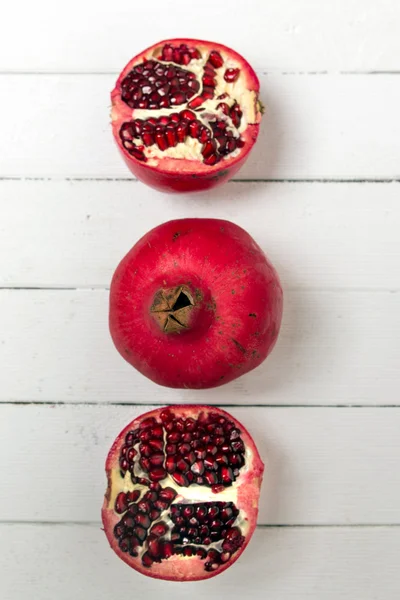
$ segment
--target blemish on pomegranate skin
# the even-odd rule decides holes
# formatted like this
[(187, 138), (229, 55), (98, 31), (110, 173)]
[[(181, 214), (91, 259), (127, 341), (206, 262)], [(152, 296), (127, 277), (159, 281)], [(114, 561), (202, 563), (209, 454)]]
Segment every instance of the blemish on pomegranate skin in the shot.
[(246, 350), (236, 339), (232, 338), (231, 338), (233, 343), (234, 343), (241, 353), (246, 354)]
[(249, 315), (247, 316), (254, 318), (256, 318), (257, 315), (254, 313), (249, 313)]
[(177, 232), (173, 234), (172, 240), (174, 241), (180, 236), (180, 232)]

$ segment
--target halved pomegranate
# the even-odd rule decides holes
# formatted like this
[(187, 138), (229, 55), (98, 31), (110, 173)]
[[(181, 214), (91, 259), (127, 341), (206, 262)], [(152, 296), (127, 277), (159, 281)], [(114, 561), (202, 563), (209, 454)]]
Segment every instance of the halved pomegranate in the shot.
[(104, 529), (112, 549), (128, 564), (139, 572), (156, 578), (184, 581), (206, 579), (222, 572), (235, 562), (249, 542), (256, 526), (259, 495), (264, 467), (252, 438), (242, 425), (226, 412), (213, 407), (195, 405), (161, 408), (147, 413), (134, 420), (121, 432), (112, 446), (106, 462), (108, 484), (102, 511)]
[(182, 219), (165, 223), (148, 232), (125, 256), (115, 271), (110, 290), (110, 330), (114, 343), (123, 357), (144, 375), (157, 383), (168, 387), (197, 389), (215, 387), (233, 380), (261, 364), (275, 345), (281, 324), (283, 297), (278, 275), (260, 248), (248, 233), (231, 222), (217, 219)]
[(207, 189), (223, 182), (232, 177), (243, 164), (257, 138), (262, 109), (259, 99), (259, 81), (254, 71), (244, 58), (229, 48), (217, 43), (188, 39), (174, 39), (159, 42), (133, 58), (122, 71), (112, 93), (112, 125), (114, 137), (130, 170), (142, 181), (160, 190), (177, 192)]

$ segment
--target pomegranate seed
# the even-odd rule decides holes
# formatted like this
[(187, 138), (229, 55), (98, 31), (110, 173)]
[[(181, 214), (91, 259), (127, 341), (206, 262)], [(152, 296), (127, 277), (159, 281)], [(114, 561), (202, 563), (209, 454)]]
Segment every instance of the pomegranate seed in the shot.
[[(216, 144), (215, 140), (211, 139), (213, 140), (208, 140), (204, 145), (201, 152), (204, 157), (206, 157), (215, 152), (216, 148)], [(216, 448), (212, 447), (212, 448), (216, 453)], [(209, 451), (209, 446), (207, 446), (207, 450)]]
[(206, 469), (210, 469), (215, 470), (217, 469), (217, 464), (212, 455), (207, 455), (204, 460), (204, 465)]
[(128, 552), (130, 549), (130, 538), (128, 537), (124, 537), (119, 540), (119, 548), (120, 548), (122, 552)]
[(237, 147), (240, 148), (241, 148), (245, 145), (245, 141), (243, 139), (239, 138), (236, 143), (237, 143)]
[(208, 443), (206, 446), (207, 453), (213, 455), (217, 453), (217, 447), (212, 443)]
[(171, 61), (173, 56), (173, 49), (171, 45), (166, 44), (163, 48), (162, 53), (162, 59), (165, 61)]
[(127, 499), (127, 495), (125, 494), (126, 493), (120, 492), (117, 497), (115, 503), (115, 511), (120, 514), (126, 511), (128, 507)]
[(128, 503), (132, 503), (137, 501), (140, 496), (140, 491), (138, 490), (134, 490), (130, 492), (128, 492), (127, 497)]
[(218, 465), (228, 464), (228, 459), (226, 455), (222, 452), (217, 452), (216, 456), (215, 454), (215, 460)]
[[(181, 433), (177, 431), (173, 431), (169, 433), (168, 433), (166, 437), (167, 442), (170, 443), (175, 443), (180, 441), (181, 437)], [(179, 140), (179, 127), (184, 124), (181, 124), (177, 126), (177, 134)]]
[(181, 119), (181, 117), (179, 113), (172, 113), (169, 117), (170, 121), (172, 121), (174, 123), (178, 123)]
[(184, 420), (180, 418), (181, 419), (176, 419), (174, 423), (176, 431), (183, 432), (185, 429), (185, 422)]
[(176, 469), (176, 465), (175, 458), (173, 455), (168, 455), (165, 462), (165, 467), (168, 473), (170, 474), (174, 473)]
[(203, 519), (207, 514), (207, 508), (203, 505), (197, 505), (195, 511), (196, 515), (198, 519)]
[(177, 448), (176, 444), (167, 444), (166, 447), (166, 453), (170, 455), (176, 454)]
[(153, 491), (149, 491), (145, 493), (142, 500), (145, 501), (149, 502), (153, 502), (157, 500), (158, 496), (156, 492)]
[(143, 566), (148, 568), (152, 565), (154, 561), (153, 560), (148, 552), (146, 552), (142, 557), (142, 562)]
[(129, 449), (126, 455), (127, 460), (130, 462), (132, 462), (137, 454), (137, 452), (133, 447)]
[(211, 491), (216, 494), (218, 494), (223, 491), (225, 490), (225, 486), (221, 484), (211, 485)]
[[(184, 119), (188, 121), (192, 121), (196, 120), (196, 115), (190, 110), (186, 109), (182, 111), (181, 111), (180, 115), (181, 119)], [(185, 429), (185, 424), (183, 424), (184, 426), (180, 431), (182, 431)], [(187, 432), (188, 431), (191, 430), (186, 428)]]
[(164, 409), (160, 414), (160, 418), (163, 423), (167, 423), (173, 420), (173, 414), (170, 409)]
[(189, 482), (188, 481), (187, 477), (183, 474), (181, 473), (173, 473), (171, 476), (174, 480), (179, 486), (187, 487)]
[(170, 542), (163, 542), (165, 543), (161, 544), (161, 556), (166, 559), (170, 558), (173, 554), (174, 553), (173, 548), (173, 544)]
[(218, 161), (219, 160), (217, 155), (215, 154), (213, 155), (211, 155), (203, 160), (204, 164), (211, 166), (217, 163)]
[(178, 92), (171, 94), (171, 95), (169, 99), (171, 105), (178, 105), (182, 104), (186, 101), (186, 97), (184, 93), (182, 92)]
[(128, 469), (129, 465), (128, 460), (127, 462), (126, 458), (122, 457), (120, 460), (120, 466), (123, 471), (126, 471)]
[(236, 440), (231, 443), (231, 446), (234, 451), (235, 452), (239, 452), (243, 453), (245, 449), (242, 440)]
[[(162, 439), (163, 437), (163, 428), (161, 425), (157, 425), (151, 429), (151, 435), (153, 438), (157, 438)], [(151, 120), (147, 121), (150, 122), (150, 121)]]
[(181, 61), (181, 56), (179, 51), (176, 47), (173, 51), (173, 60), (174, 62), (179, 64)]
[(218, 479), (216, 473), (212, 471), (205, 471), (204, 476), (205, 479), (209, 485), (212, 485), (217, 483)]
[(212, 99), (214, 96), (214, 91), (213, 87), (209, 86), (204, 86), (203, 89), (202, 94), (202, 98), (207, 100), (208, 99)]
[(211, 87), (212, 88), (216, 86), (216, 82), (214, 78), (212, 76), (206, 75), (205, 75), (202, 80), (203, 82), (203, 86)]
[(220, 68), (223, 64), (223, 60), (219, 52), (218, 52), (214, 50), (210, 53), (209, 59), (208, 59), (211, 64), (216, 68)]
[(154, 466), (159, 466), (163, 464), (164, 460), (164, 455), (161, 453), (155, 453), (157, 454), (153, 454), (149, 459), (150, 464)]
[[(186, 431), (191, 432), (193, 432), (196, 428), (196, 422), (194, 419), (190, 418), (186, 419), (185, 427)], [(194, 115), (194, 117), (195, 117), (194, 113), (191, 113), (191, 111), (187, 111)], [(184, 110), (183, 112), (185, 112)]]
[(193, 93), (193, 94), (197, 93), (200, 89), (200, 84), (196, 79), (192, 79), (187, 82), (188, 89), (189, 88)]
[[(176, 131), (178, 142), (184, 142), (188, 132), (188, 122), (185, 121), (178, 124)], [(175, 441), (179, 441), (180, 437), (179, 433), (179, 438)], [(171, 441), (169, 440), (168, 439), (168, 435), (167, 437), (167, 441)]]
[(150, 519), (148, 515), (144, 513), (139, 513), (135, 516), (135, 520), (137, 524), (145, 528), (146, 530), (150, 525)]
[(154, 144), (154, 138), (152, 134), (147, 132), (144, 132), (142, 135), (143, 143), (144, 141), (145, 146), (150, 146), (150, 145)]
[(159, 107), (162, 108), (168, 108), (170, 107), (170, 103), (168, 98), (166, 97), (162, 98), (161, 99), (159, 102)]
[(189, 132), (192, 138), (197, 138), (200, 132), (200, 124), (197, 120), (195, 121), (191, 121), (189, 124)]
[(181, 454), (185, 454), (191, 450), (191, 448), (190, 444), (186, 443), (183, 443), (178, 446), (178, 450), (180, 453)]
[(154, 450), (158, 451), (162, 451), (163, 449), (164, 443), (162, 439), (152, 439), (148, 441), (150, 447)]
[(215, 517), (219, 515), (220, 510), (216, 503), (208, 509), (208, 514), (210, 518), (214, 519)]
[(166, 126), (166, 137), (169, 147), (173, 147), (177, 145), (178, 141), (176, 134), (176, 130), (174, 125), (170, 124)]
[(177, 492), (172, 488), (169, 487), (162, 489), (160, 493), (159, 494), (159, 498), (170, 503), (174, 500), (177, 494)]
[(139, 461), (139, 463), (143, 470), (148, 471), (150, 467), (150, 462), (148, 458), (146, 458), (142, 457)]
[(240, 71), (238, 68), (228, 68), (230, 69), (226, 69), (224, 76), (225, 81), (229, 83), (235, 82), (238, 79)]
[(182, 441), (186, 443), (191, 442), (192, 440), (192, 434), (188, 432), (186, 432), (182, 434)]
[(183, 472), (181, 473), (186, 473), (189, 469), (189, 464), (182, 458), (181, 458), (177, 461), (176, 465), (179, 471)]
[(201, 96), (198, 96), (192, 100), (188, 103), (188, 106), (193, 109), (195, 109), (202, 105), (205, 100), (206, 99)]
[(184, 455), (185, 461), (186, 459), (189, 463), (189, 465), (192, 465), (196, 460), (196, 455), (192, 451)]
[(142, 456), (147, 457), (148, 457), (152, 454), (152, 450), (150, 446), (149, 445), (145, 443), (141, 443), (139, 447), (140, 452)]
[(186, 476), (188, 480), (189, 484), (193, 482), (195, 479), (195, 475), (190, 471), (186, 473)]
[(212, 135), (210, 131), (207, 127), (203, 127), (200, 132), (199, 139), (199, 141), (203, 143), (203, 144), (208, 141), (211, 137), (211, 135)]
[(136, 537), (137, 537), (139, 541), (143, 542), (146, 538), (147, 536), (147, 530), (139, 526), (135, 528), (134, 528), (133, 532)]
[(151, 528), (150, 533), (158, 537), (160, 537), (166, 534), (168, 530), (168, 526), (163, 522), (160, 522), (156, 524)]
[(159, 492), (162, 489), (160, 484), (156, 482), (151, 482), (150, 485), (150, 489), (153, 491)]
[(160, 517), (161, 513), (162, 512), (156, 509), (152, 509), (149, 513), (149, 514), (151, 521), (154, 521), (156, 520)]
[(174, 78), (176, 72), (174, 67), (173, 66), (169, 66), (165, 72), (165, 74), (166, 78), (170, 80)]
[(189, 53), (192, 59), (196, 59), (196, 60), (201, 58), (201, 55), (199, 51), (195, 48), (189, 48)]
[(156, 467), (151, 470), (149, 474), (149, 478), (153, 481), (159, 481), (163, 479), (167, 476), (167, 474), (164, 468), (160, 467)]

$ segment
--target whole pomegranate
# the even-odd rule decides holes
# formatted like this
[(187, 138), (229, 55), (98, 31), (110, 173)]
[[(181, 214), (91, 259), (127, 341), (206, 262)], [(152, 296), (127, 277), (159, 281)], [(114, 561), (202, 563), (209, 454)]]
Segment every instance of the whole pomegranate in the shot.
[(264, 467), (252, 438), (242, 425), (225, 411), (205, 406), (194, 405), (162, 408), (146, 413), (129, 424), (113, 443), (106, 462), (108, 484), (102, 511), (102, 518), (106, 535), (113, 550), (129, 565), (141, 573), (157, 578), (184, 581), (206, 579), (222, 572), (235, 562), (249, 542), (256, 526), (259, 495)]
[(231, 222), (215, 219), (182, 219), (165, 223), (148, 232), (127, 254), (116, 269), (111, 285), (109, 322), (112, 338), (121, 355), (140, 372), (158, 384), (176, 388), (210, 388), (229, 382), (260, 365), (272, 349), (278, 337), (282, 313), (282, 290), (276, 272), (260, 248), (248, 233)]
[(258, 99), (259, 81), (254, 71), (244, 58), (229, 48), (216, 43), (190, 39), (174, 39), (160, 42), (145, 50), (130, 60), (120, 75), (111, 96), (112, 102), (112, 127), (116, 142), (130, 170), (142, 181), (160, 190), (177, 192), (207, 189), (223, 182), (232, 177), (245, 161), (258, 135), (262, 106)]

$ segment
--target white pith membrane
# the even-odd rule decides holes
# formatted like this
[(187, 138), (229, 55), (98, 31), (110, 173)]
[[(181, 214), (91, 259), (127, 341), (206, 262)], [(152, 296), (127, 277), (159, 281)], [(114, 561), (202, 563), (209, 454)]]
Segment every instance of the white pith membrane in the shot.
[[(162, 45), (153, 50), (152, 54), (147, 56), (147, 60), (154, 60), (165, 66), (172, 65), (194, 73), (200, 85), (199, 91), (183, 104), (175, 105), (170, 108), (146, 109), (132, 108), (132, 121), (139, 119), (145, 120), (179, 113), (186, 109), (192, 110), (199, 122), (211, 131), (211, 139), (216, 140), (218, 161), (231, 159), (236, 157), (246, 150), (246, 142), (240, 135), (246, 131), (249, 124), (257, 124), (260, 107), (257, 93), (246, 88), (246, 75), (240, 63), (228, 56), (221, 50), (217, 50), (224, 62), (221, 68), (213, 67), (215, 71), (214, 79), (216, 83), (213, 98), (204, 100), (199, 108), (190, 108), (191, 101), (202, 96), (204, 68), (210, 56), (210, 49), (200, 46), (196, 46), (202, 55), (201, 59), (193, 59), (187, 64), (182, 64), (171, 61), (164, 61), (159, 58)], [(170, 158), (204, 162), (204, 143), (187, 135), (184, 142), (178, 142), (175, 146), (162, 149), (156, 143), (146, 146), (141, 138), (129, 140), (144, 154), (146, 164), (153, 167), (158, 165), (161, 159)], [(220, 154), (218, 140), (214, 135), (210, 124), (217, 120), (226, 123), (226, 131), (231, 133), (235, 141), (241, 140), (242, 147), (238, 147), (230, 153)], [(227, 104), (230, 108), (237, 104), (242, 112), (239, 126), (235, 127), (231, 117), (225, 114), (221, 108), (216, 108), (222, 103)], [(223, 78), (227, 69), (239, 69), (239, 74), (236, 80), (230, 84)], [(145, 59), (141, 58), (132, 68), (143, 63)], [(125, 141), (121, 138), (123, 145)]]
[[(162, 510), (160, 516), (152, 521), (147, 529), (147, 537), (142, 546), (136, 547), (137, 556), (136, 560), (141, 561), (142, 557), (149, 552), (147, 542), (151, 535), (151, 530), (157, 523), (165, 523), (169, 531), (160, 538), (162, 542), (169, 542), (175, 524), (170, 515), (173, 505), (179, 505), (184, 506), (208, 503), (209, 506), (221, 503), (233, 503), (238, 512), (235, 519), (225, 528), (229, 530), (233, 528), (239, 528), (242, 536), (247, 537), (251, 525), (238, 504), (238, 489), (247, 473), (252, 469), (253, 453), (246, 443), (243, 455), (245, 461), (234, 481), (216, 493), (209, 486), (192, 483), (187, 487), (178, 485), (170, 475), (157, 482), (163, 490), (172, 488), (176, 492), (176, 496), (165, 510)], [(235, 553), (239, 548), (229, 553), (222, 548), (225, 539), (217, 540), (205, 545), (201, 543), (188, 539), (184, 541), (173, 542), (174, 546), (181, 550), (177, 552), (180, 560), (191, 560), (196, 559), (203, 562), (206, 571), (215, 571)], [(124, 475), (119, 465), (109, 471), (108, 502), (107, 508), (115, 513), (119, 524), (132, 507), (131, 503), (125, 512), (117, 512), (115, 508), (117, 498), (120, 493), (126, 494), (136, 491), (141, 495), (135, 500), (134, 504), (140, 503), (144, 495), (149, 492), (149, 486), (132, 480), (132, 475), (128, 469)], [(207, 556), (199, 556), (195, 554), (185, 556), (182, 551), (186, 546), (197, 550), (201, 548), (208, 554), (211, 549), (225, 556), (225, 560), (213, 562)], [(137, 453), (134, 459), (134, 478), (145, 478), (149, 483), (149, 473), (142, 468), (139, 463), (141, 456), (139, 448), (141, 442), (139, 441), (132, 446)], [(167, 433), (164, 426), (163, 439), (164, 467), (166, 457)], [(119, 459), (124, 442), (123, 440), (119, 448)], [(162, 558), (161, 562), (167, 562), (169, 558)], [(236, 430), (238, 430), (238, 425), (232, 422)], [(177, 415), (176, 418), (186, 419)], [(157, 424), (162, 424), (159, 418)], [(161, 561), (154, 558), (154, 562)], [(193, 415), (194, 420), (198, 421)]]

